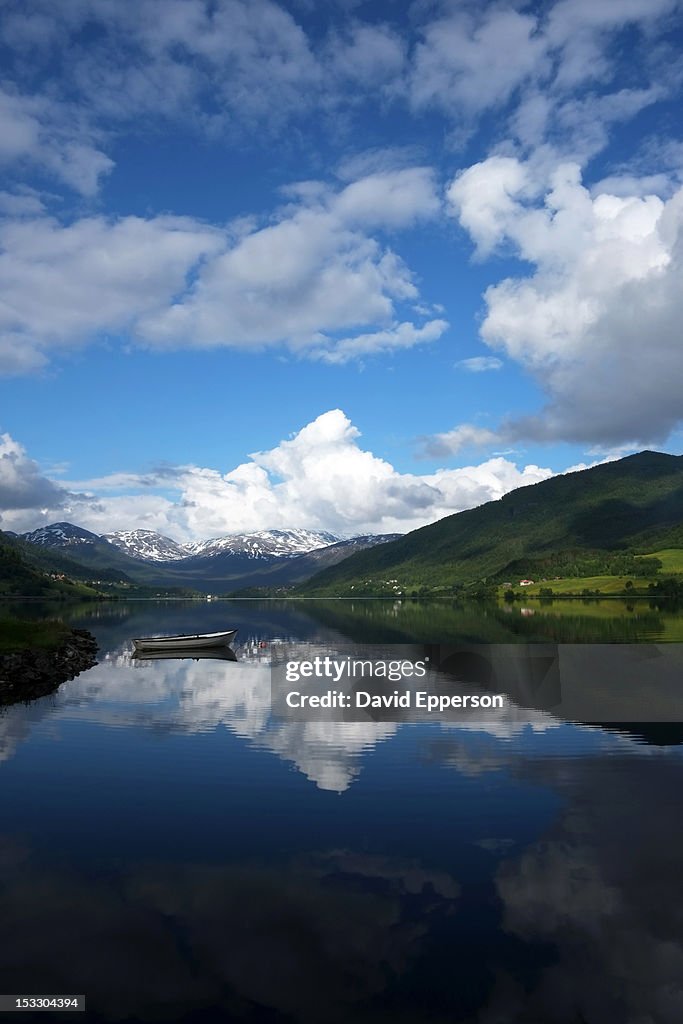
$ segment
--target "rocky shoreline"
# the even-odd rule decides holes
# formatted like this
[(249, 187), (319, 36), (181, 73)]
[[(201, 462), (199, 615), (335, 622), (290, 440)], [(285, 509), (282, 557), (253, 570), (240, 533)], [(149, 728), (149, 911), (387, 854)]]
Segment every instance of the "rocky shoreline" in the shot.
[(65, 639), (54, 649), (33, 649), (14, 651), (0, 655), (0, 705), (32, 700), (53, 692), (63, 683), (96, 664), (97, 641), (89, 631), (82, 629), (72, 629)]

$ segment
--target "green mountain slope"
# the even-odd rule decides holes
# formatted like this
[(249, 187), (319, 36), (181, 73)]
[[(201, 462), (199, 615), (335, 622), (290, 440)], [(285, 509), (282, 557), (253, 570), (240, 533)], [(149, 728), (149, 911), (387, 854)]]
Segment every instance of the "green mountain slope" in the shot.
[(126, 581), (131, 578), (117, 568), (99, 568), (95, 571), (92, 566), (82, 563), (55, 549), (45, 548), (27, 542), (17, 537), (7, 538), (6, 534), (4, 539), (10, 543), (30, 567), (39, 572), (46, 573), (64, 574), (74, 580), (81, 581), (92, 580), (95, 576), (104, 581), (114, 582), (122, 580)]
[(393, 589), (440, 588), (483, 580), (506, 580), (506, 573), (524, 575), (541, 572), (557, 577), (579, 567), (579, 573), (609, 571), (617, 562), (628, 571), (638, 563), (630, 554), (683, 546), (683, 457), (646, 451), (617, 461), (558, 477), (511, 492), (499, 500), (448, 517), (380, 547), (360, 553), (320, 573), (299, 588), (298, 593), (313, 596), (335, 596), (390, 593)]
[[(101, 559), (103, 565), (96, 564), (101, 554), (96, 551), (93, 556), (86, 546), (78, 552), (79, 558), (83, 550), (87, 558), (90, 554), (89, 564), (85, 564), (58, 549), (31, 543), (17, 536), (0, 531), (0, 596), (88, 598), (103, 594), (111, 596), (124, 593), (140, 596), (158, 596), (159, 590), (170, 596), (194, 596), (195, 592), (191, 588), (170, 584), (149, 584), (143, 579), (146, 566), (142, 562), (139, 582), (117, 567), (107, 567), (105, 559)], [(136, 560), (126, 559), (134, 565)]]
[(96, 534), (70, 523), (55, 523), (15, 539), (29, 562), (51, 566), (71, 564), (73, 572), (86, 573), (89, 578), (128, 580), (145, 583), (151, 575), (150, 568), (145, 562), (132, 558)]
[[(52, 580), (46, 574), (50, 572), (63, 572), (70, 575), (65, 567), (46, 564), (36, 564), (26, 557), (22, 544), (13, 537), (9, 537), (0, 531), (0, 595), (57, 596), (61, 595), (80, 596), (96, 592), (90, 588), (67, 581)], [(83, 578), (75, 575), (70, 578), (77, 580)]]

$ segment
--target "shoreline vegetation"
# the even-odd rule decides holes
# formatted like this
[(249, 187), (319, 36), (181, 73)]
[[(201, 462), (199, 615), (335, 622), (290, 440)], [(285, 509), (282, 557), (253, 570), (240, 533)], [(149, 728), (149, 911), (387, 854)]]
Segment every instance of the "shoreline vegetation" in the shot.
[(683, 576), (652, 577), (634, 580), (605, 575), (603, 576), (556, 578), (534, 582), (530, 585), (508, 584), (485, 580), (431, 587), (402, 585), (396, 581), (361, 581), (360, 585), (351, 587), (340, 593), (314, 592), (309, 593), (297, 586), (276, 588), (254, 587), (228, 594), (214, 595), (214, 599), (361, 600), (434, 600), (460, 598), (474, 600), (487, 600), (560, 599), (613, 598), (624, 599), (683, 598)]

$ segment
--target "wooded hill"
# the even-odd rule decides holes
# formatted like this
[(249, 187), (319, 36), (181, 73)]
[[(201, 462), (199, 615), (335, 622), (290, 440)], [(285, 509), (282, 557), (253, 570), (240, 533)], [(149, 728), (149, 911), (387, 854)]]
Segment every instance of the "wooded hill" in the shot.
[[(146, 584), (144, 578), (138, 582), (119, 567), (123, 563), (127, 569), (138, 564), (113, 548), (112, 564), (108, 565), (99, 546), (91, 551), (88, 547), (70, 548), (77, 557), (71, 557), (59, 550), (29, 543), (16, 535), (0, 531), (0, 595), (36, 597), (78, 597), (115, 596), (119, 592), (139, 596), (157, 596), (159, 589), (168, 596), (194, 596), (196, 592), (188, 587)], [(101, 548), (113, 547), (102, 542)], [(147, 567), (143, 565), (140, 577)]]
[(380, 547), (357, 554), (315, 576), (296, 590), (298, 594), (312, 596), (355, 596), (444, 589), (463, 584), (502, 582), (517, 579), (605, 573), (653, 574), (659, 565), (633, 556), (666, 548), (683, 548), (683, 457), (647, 451), (636, 455), (520, 488), (477, 508), (455, 514)]
[[(59, 595), (76, 596), (96, 592), (82, 583), (85, 571), (83, 567), (67, 558), (53, 557), (43, 552), (28, 553), (26, 545), (16, 538), (0, 531), (0, 595), (61, 596)], [(66, 580), (55, 580), (50, 578), (50, 573), (66, 575)]]

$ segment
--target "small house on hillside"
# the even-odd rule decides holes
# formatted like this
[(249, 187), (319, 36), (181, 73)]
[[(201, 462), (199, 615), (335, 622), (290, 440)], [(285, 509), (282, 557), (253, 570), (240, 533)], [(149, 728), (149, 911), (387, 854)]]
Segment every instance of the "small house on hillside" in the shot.
[(520, 580), (519, 583), (520, 586), (526, 586), (533, 585), (534, 581), (532, 580), (526, 579), (524, 580)]

